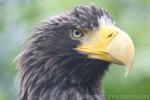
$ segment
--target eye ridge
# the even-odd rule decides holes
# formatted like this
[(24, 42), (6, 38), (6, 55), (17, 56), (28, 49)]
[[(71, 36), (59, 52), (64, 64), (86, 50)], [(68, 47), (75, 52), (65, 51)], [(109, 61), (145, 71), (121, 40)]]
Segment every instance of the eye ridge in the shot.
[(83, 32), (77, 29), (74, 29), (72, 32), (72, 37), (77, 38), (82, 38), (84, 36)]

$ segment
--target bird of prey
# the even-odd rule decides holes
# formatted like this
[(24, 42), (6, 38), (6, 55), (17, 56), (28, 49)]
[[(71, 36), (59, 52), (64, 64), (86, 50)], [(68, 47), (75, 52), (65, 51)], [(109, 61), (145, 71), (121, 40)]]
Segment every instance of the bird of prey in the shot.
[(97, 7), (93, 5), (88, 6), (81, 6), (75, 7), (72, 11), (62, 14), (56, 16), (50, 17), (43, 21), (34, 29), (30, 38), (28, 39), (27, 44), (22, 52), (18, 61), (18, 66), (17, 66), (20, 77), (20, 91), (18, 96), (18, 100), (104, 100), (106, 99), (103, 92), (102, 85), (102, 79), (105, 73), (108, 69), (111, 63), (126, 65), (128, 70), (130, 70), (134, 59), (134, 46), (132, 41), (128, 34), (116, 26), (115, 22), (106, 10)]

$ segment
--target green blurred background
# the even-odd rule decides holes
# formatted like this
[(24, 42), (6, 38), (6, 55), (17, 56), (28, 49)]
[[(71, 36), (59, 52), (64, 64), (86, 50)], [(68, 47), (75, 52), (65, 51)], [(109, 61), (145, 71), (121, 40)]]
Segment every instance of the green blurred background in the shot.
[(23, 43), (30, 34), (34, 26), (38, 24), (41, 20), (49, 16), (50, 16), (68, 11), (79, 5), (87, 5), (94, 4), (100, 7), (106, 8), (111, 14), (116, 21), (117, 25), (122, 29), (129, 33), (133, 40), (135, 44), (136, 52), (136, 57), (133, 69), (126, 78), (124, 75), (125, 71), (125, 67), (114, 65), (111, 66), (104, 79), (104, 87), (105, 93), (108, 99), (109, 100), (150, 100), (150, 0), (0, 0), (0, 100), (16, 100), (18, 91), (18, 82), (16, 76), (16, 65), (13, 61), (18, 54), (21, 50)]

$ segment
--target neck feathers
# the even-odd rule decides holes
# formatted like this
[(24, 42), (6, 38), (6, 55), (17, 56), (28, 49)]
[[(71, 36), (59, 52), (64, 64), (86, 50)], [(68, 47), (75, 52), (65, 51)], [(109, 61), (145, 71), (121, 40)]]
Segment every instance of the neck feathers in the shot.
[[(78, 55), (70, 57), (71, 56), (65, 56), (55, 57), (49, 58), (49, 56), (39, 57), (35, 57), (37, 56), (32, 53), (27, 51), (22, 54), (19, 65), (20, 79), (20, 93), (18, 99), (19, 100), (50, 100), (85, 100), (80, 98), (87, 98), (87, 100), (103, 100), (103, 93), (101, 87), (101, 80), (103, 75), (108, 68), (109, 63), (102, 61), (87, 59), (84, 56)], [(93, 99), (96, 98), (97, 96), (97, 99)]]

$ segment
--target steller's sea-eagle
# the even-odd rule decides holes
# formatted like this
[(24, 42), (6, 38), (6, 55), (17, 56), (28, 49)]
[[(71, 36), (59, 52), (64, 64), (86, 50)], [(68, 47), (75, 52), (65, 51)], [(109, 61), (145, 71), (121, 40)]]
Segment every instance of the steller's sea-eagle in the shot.
[(27, 42), (26, 46), (22, 52), (18, 61), (18, 70), (20, 78), (20, 91), (18, 96), (18, 100), (103, 100), (105, 99), (102, 88), (102, 78), (105, 72), (109, 67), (111, 63), (126, 65), (128, 70), (130, 70), (133, 62), (134, 56), (134, 47), (133, 43), (128, 34), (123, 31), (116, 26), (114, 21), (107, 11), (101, 8), (98, 8), (92, 5), (90, 6), (80, 6), (76, 7), (73, 11), (63, 14), (48, 18), (40, 23), (41, 24), (34, 29), (32, 35)]

